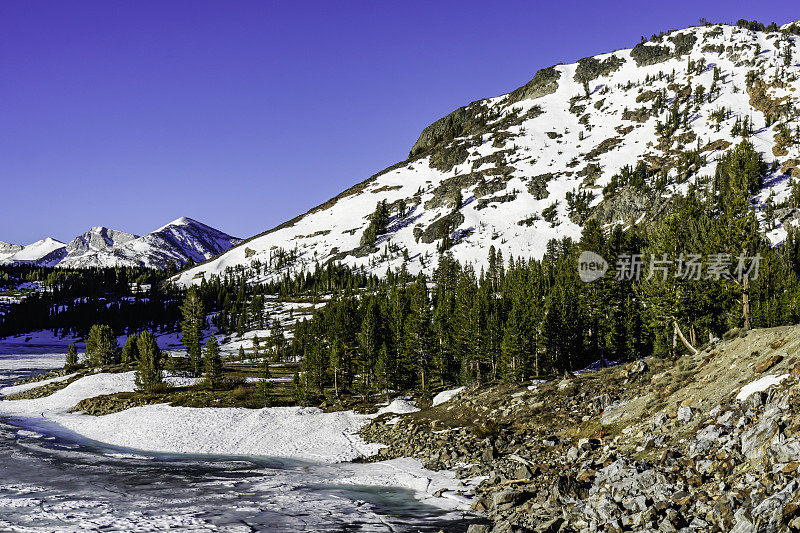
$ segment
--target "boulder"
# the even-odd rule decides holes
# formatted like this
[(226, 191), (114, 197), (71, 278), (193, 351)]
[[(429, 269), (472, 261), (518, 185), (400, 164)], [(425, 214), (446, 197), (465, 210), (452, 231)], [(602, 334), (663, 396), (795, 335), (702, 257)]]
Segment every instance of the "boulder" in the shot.
[(679, 406), (677, 413), (677, 420), (681, 422), (689, 422), (693, 419), (695, 415), (695, 410), (688, 406)]
[(770, 357), (769, 357), (757, 364), (754, 368), (754, 372), (759, 374), (765, 372), (770, 369), (783, 360), (783, 355), (775, 355)]
[(741, 437), (741, 452), (749, 461), (757, 461), (761, 459), (774, 442), (780, 435), (780, 428), (777, 422), (779, 410), (771, 410), (774, 412), (769, 411), (762, 416), (756, 425), (743, 433)]

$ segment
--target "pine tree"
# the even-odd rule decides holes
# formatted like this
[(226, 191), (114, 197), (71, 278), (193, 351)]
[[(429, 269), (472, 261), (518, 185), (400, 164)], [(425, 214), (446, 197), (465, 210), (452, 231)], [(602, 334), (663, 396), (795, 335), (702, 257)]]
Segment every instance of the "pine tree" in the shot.
[(270, 339), (269, 343), (272, 351), (272, 362), (280, 362), (284, 360), (286, 353), (286, 341), (280, 321), (276, 318), (273, 322), (270, 331)]
[(325, 353), (322, 347), (319, 343), (313, 343), (306, 349), (301, 368), (302, 368), (303, 384), (307, 398), (311, 396), (321, 395), (324, 389), (327, 364)]
[(127, 338), (122, 350), (122, 356), (121, 358), (122, 364), (129, 364), (137, 362), (139, 359), (139, 354), (137, 344), (137, 340), (138, 334), (132, 333)]
[(427, 290), (427, 284), (425, 276), (420, 274), (412, 289), (411, 304), (411, 310), (408, 323), (408, 343), (411, 354), (414, 360), (414, 368), (420, 379), (420, 384), (423, 391), (429, 389), (429, 371), (432, 363), (435, 339), (432, 327), (430, 307)]
[(223, 378), (223, 366), (218, 343), (215, 337), (211, 336), (204, 346), (204, 361), (205, 373), (204, 378), (206, 386), (213, 390), (217, 389), (221, 386)]
[(362, 384), (365, 395), (369, 393), (373, 373), (375, 364), (382, 341), (380, 308), (374, 299), (370, 299), (362, 322), (361, 330), (359, 336), (359, 343), (361, 350), (361, 366), (360, 371), (363, 382)]
[(187, 354), (190, 367), (196, 376), (202, 372), (202, 357), (201, 350), (202, 330), (205, 324), (205, 314), (202, 300), (196, 287), (192, 286), (188, 290), (185, 298), (180, 308), (183, 317), (181, 322), (182, 342), (187, 348)]
[(143, 331), (137, 337), (137, 348), (139, 355), (138, 367), (135, 376), (135, 384), (137, 389), (146, 392), (152, 392), (158, 389), (162, 385), (163, 381), (162, 375), (163, 365), (162, 354), (159, 348), (155, 337), (151, 331)]
[(383, 343), (379, 351), (375, 364), (375, 373), (374, 386), (377, 391), (385, 393), (388, 402), (388, 392), (393, 381), (394, 381), (391, 375), (391, 365), (389, 352), (385, 343)]
[(342, 348), (338, 338), (334, 338), (330, 350), (329, 365), (333, 375), (334, 394), (338, 399), (340, 395), (340, 377), (342, 373), (342, 365), (343, 361), (342, 354)]
[(253, 354), (252, 352), (251, 360), (257, 360), (260, 356), (260, 340), (257, 334), (255, 334), (252, 340)]
[(69, 370), (76, 368), (78, 365), (78, 354), (76, 345), (73, 343), (68, 345), (64, 369)]
[(91, 328), (86, 340), (87, 354), (87, 359), (91, 365), (98, 366), (119, 364), (119, 352), (115, 335), (109, 326), (95, 324)]

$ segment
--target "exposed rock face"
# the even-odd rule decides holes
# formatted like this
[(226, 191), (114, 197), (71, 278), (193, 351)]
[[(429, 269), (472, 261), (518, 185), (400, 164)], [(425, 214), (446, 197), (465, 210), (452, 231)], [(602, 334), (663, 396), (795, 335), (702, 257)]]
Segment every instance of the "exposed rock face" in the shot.
[(631, 51), (631, 56), (639, 67), (657, 64), (665, 61), (671, 58), (671, 51), (669, 47), (646, 43), (638, 43)]
[(6, 254), (10, 255), (17, 252), (22, 250), (24, 248), (20, 245), (7, 243), (0, 241), (0, 254)]
[(591, 81), (601, 76), (607, 75), (619, 69), (624, 64), (625, 60), (612, 55), (602, 61), (594, 57), (589, 57), (579, 60), (574, 77), (575, 81), (581, 82), (586, 82)]
[(630, 225), (636, 223), (646, 223), (653, 222), (660, 215), (666, 212), (670, 204), (670, 200), (657, 194), (649, 193), (635, 187), (627, 186), (622, 188), (612, 197), (604, 198), (602, 202), (595, 207), (588, 219), (595, 219), (602, 224), (622, 223), (624, 225)]
[(123, 244), (139, 237), (131, 234), (103, 227), (95, 227), (72, 240), (67, 246), (67, 250), (68, 254), (78, 255), (93, 251), (105, 250), (114, 246)]
[(450, 141), (455, 138), (472, 134), (485, 125), (484, 115), (487, 110), (480, 102), (475, 102), (462, 107), (433, 123), (424, 129), (410, 151), (409, 158), (420, 155), (434, 147)]
[(667, 45), (654, 44), (650, 42), (637, 44), (631, 51), (631, 56), (638, 66), (647, 66), (661, 63), (673, 58), (688, 54), (692, 49), (697, 39), (695, 35), (691, 33), (673, 33), (667, 39), (673, 43), (674, 49)]
[(419, 238), (423, 243), (431, 243), (438, 239), (448, 235), (464, 221), (464, 217), (461, 213), (457, 212), (445, 216), (435, 221), (422, 231)]
[(551, 173), (542, 174), (531, 177), (527, 185), (528, 192), (537, 200), (541, 200), (546, 198), (549, 196), (547, 185), (555, 176)]
[(532, 80), (525, 85), (511, 92), (508, 96), (509, 103), (514, 103), (526, 99), (536, 99), (556, 92), (561, 73), (553, 66), (538, 70)]

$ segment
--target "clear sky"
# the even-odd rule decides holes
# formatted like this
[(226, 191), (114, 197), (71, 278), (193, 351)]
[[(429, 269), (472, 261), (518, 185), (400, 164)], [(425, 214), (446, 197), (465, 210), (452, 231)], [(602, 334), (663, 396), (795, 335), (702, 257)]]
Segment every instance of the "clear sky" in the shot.
[(759, 2), (731, 0), (682, 2), (530, 1), (525, 2), (343, 1), (314, 2), (129, 0), (65, 1), (6, 1), (0, 3), (0, 241), (25, 244), (49, 235), (65, 242), (97, 224), (142, 235), (182, 215), (195, 218), (236, 236), (249, 237), (305, 211), (406, 156), (420, 131), (431, 122), (470, 101), (507, 92), (527, 82), (538, 68), (635, 45), (642, 36), (696, 24), (701, 16), (715, 22), (733, 22), (740, 18), (782, 23), (800, 18), (796, 0)]

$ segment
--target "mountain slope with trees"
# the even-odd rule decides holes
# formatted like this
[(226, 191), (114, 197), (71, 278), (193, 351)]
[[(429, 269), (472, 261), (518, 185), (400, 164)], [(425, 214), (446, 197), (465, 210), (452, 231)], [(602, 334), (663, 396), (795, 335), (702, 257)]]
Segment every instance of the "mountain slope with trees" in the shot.
[[(486, 269), (489, 246), (518, 257), (542, 258), (551, 239), (578, 238), (588, 220), (596, 220), (606, 229), (611, 225), (651, 225), (676, 206), (675, 199), (692, 193), (705, 201), (744, 187), (748, 195), (741, 206), (751, 208), (762, 232), (774, 243), (786, 241), (788, 228), (798, 225), (800, 141), (798, 114), (798, 24), (781, 27), (740, 20), (736, 25), (708, 24), (655, 35), (633, 47), (539, 70), (529, 83), (507, 94), (470, 103), (424, 129), (406, 160), (389, 167), (303, 215), (248, 240), (217, 257), (182, 273), (176, 280), (183, 286), (232, 271), (242, 273), (252, 282), (269, 280), (334, 261), (382, 275), (388, 267), (432, 274), (442, 249), (449, 250), (460, 263)], [(765, 164), (762, 174), (750, 184), (716, 179), (717, 163), (745, 139)]]

